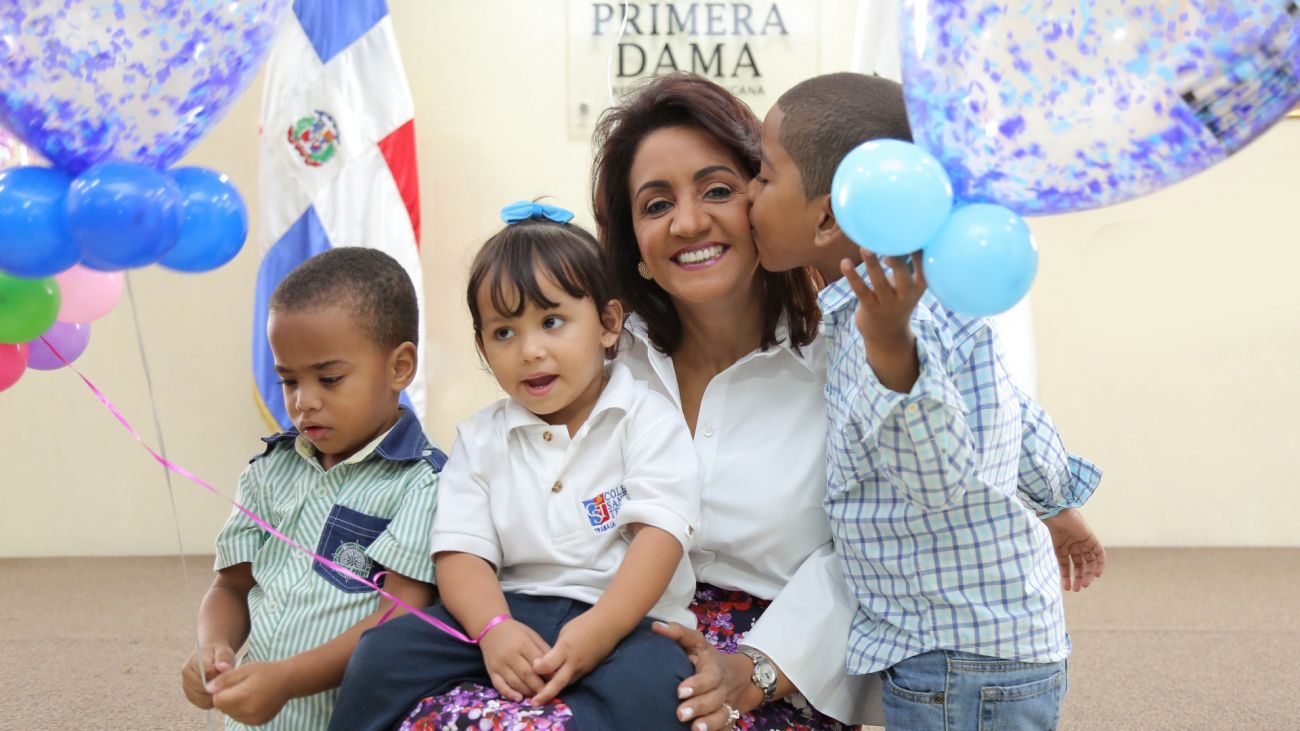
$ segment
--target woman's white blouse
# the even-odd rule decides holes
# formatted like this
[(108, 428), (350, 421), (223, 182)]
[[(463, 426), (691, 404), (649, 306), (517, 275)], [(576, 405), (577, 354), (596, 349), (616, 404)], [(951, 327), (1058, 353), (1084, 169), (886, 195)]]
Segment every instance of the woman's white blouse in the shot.
[[(845, 583), (833, 548), (829, 522), (822, 504), (826, 486), (825, 347), (820, 337), (797, 353), (787, 345), (784, 326), (777, 331), (783, 344), (749, 353), (713, 379), (704, 391), (693, 440), (700, 461), (702, 492), (700, 517), (690, 558), (698, 581), (726, 589), (740, 590), (773, 602), (742, 642), (768, 655), (815, 708), (845, 723), (882, 723), (878, 676), (849, 676), (846, 667), (847, 638), (856, 603)], [(620, 358), (638, 378), (682, 407), (673, 361), (651, 344), (643, 320), (633, 314), (625, 325), (632, 337)]]

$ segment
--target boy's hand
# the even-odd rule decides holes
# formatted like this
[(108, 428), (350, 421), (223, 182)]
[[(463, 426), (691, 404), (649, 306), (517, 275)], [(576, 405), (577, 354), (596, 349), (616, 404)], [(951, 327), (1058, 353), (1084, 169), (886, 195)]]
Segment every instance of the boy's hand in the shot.
[(548, 678), (546, 686), (529, 701), (533, 705), (540, 705), (550, 702), (568, 685), (588, 673), (607, 657), (621, 639), (608, 631), (607, 624), (590, 609), (571, 621), (561, 629), (554, 647), (541, 658), (534, 663), (534, 670), (540, 675)]
[(199, 650), (192, 654), (182, 667), (182, 687), (187, 699), (194, 705), (202, 709), (209, 709), (213, 707), (212, 695), (205, 689), (205, 683), (235, 667), (235, 652), (227, 645), (219, 643), (211, 643), (202, 648), (203, 663), (201, 675), (199, 669)]
[(905, 393), (911, 390), (919, 374), (919, 362), (910, 322), (911, 315), (926, 290), (921, 251), (911, 254), (914, 270), (908, 267), (908, 257), (887, 257), (885, 261), (893, 271), (886, 275), (876, 254), (861, 248), (861, 254), (871, 286), (867, 286), (848, 258), (841, 261), (841, 270), (859, 300), (854, 321), (864, 340), (868, 362), (883, 385), (893, 391)]
[(512, 618), (501, 623), (489, 631), (480, 642), (486, 668), (496, 690), (503, 696), (515, 702), (520, 702), (543, 689), (545, 683), (534, 670), (534, 663), (551, 649), (534, 630)]
[(1104, 546), (1087, 523), (1078, 509), (1069, 508), (1044, 521), (1050, 532), (1060, 568), (1063, 591), (1079, 591), (1087, 587), (1103, 573), (1106, 561)]
[(255, 662), (245, 664), (208, 682), (208, 690), (212, 695), (213, 706), (238, 722), (254, 726), (265, 724), (275, 717), (292, 696), (290, 689), (291, 678), (282, 662)]

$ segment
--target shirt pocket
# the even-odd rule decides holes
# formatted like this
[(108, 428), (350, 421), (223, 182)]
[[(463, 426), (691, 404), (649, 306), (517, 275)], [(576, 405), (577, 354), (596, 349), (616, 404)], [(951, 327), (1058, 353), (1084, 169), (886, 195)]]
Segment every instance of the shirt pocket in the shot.
[[(369, 579), (384, 568), (367, 556), (366, 550), (390, 523), (390, 519), (368, 515), (336, 503), (329, 513), (317, 547), (316, 553), (351, 571), (358, 576)], [(373, 590), (369, 585), (331, 568), (320, 562), (314, 562), (314, 570), (329, 583), (346, 593), (360, 593)]]

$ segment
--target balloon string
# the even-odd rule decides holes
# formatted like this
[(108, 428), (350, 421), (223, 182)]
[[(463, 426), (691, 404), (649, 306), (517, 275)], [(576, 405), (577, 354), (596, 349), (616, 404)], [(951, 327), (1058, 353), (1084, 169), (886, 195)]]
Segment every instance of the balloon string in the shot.
[[(131, 274), (127, 272), (124, 277), (134, 328), (139, 356), (145, 380), (160, 453), (164, 462), (167, 462), (167, 452), (147, 355), (140, 323), (139, 313), (133, 290)], [(181, 565), (184, 587), (187, 597), (194, 596), (192, 580), (188, 570), (188, 563), (179, 522), (171, 471), (164, 466), (163, 470)], [(194, 635), (197, 663), (201, 682), (205, 688), (207, 681), (203, 658), (202, 642), (197, 630)], [(205, 726), (211, 731), (213, 727), (213, 714), (210, 708), (205, 714)], [(61, 361), (62, 356), (56, 352)]]
[(607, 84), (609, 103), (611, 107), (616, 105), (617, 99), (614, 91), (613, 74), (613, 69), (614, 57), (618, 50), (620, 44), (625, 35), (629, 17), (628, 13), (629, 7), (629, 2), (625, 0), (622, 4), (623, 19), (617, 36), (611, 48), (607, 58)]
[(271, 536), (306, 555), (314, 561), (332, 570), (367, 586), (389, 600), (438, 630), (468, 644), (477, 644), (477, 640), (448, 625), (440, 620), (388, 593), (372, 580), (361, 576), (341, 565), (304, 547), (282, 533), (268, 522), (251, 511), (184, 467), (168, 460), (146, 443), (142, 436), (98, 386), (65, 358), (43, 335), (41, 340), (61, 362), (77, 375), (101, 403), (128, 433), (156, 461), (168, 470), (177, 474), (228, 503)]

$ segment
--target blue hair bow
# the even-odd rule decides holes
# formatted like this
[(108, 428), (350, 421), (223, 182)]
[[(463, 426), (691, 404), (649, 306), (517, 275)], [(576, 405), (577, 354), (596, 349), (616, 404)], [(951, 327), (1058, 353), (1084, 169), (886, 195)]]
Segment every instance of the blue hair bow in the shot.
[(561, 207), (526, 201), (519, 201), (501, 208), (501, 218), (506, 224), (513, 225), (529, 219), (543, 219), (562, 224), (566, 224), (574, 218), (574, 214), (570, 211)]

